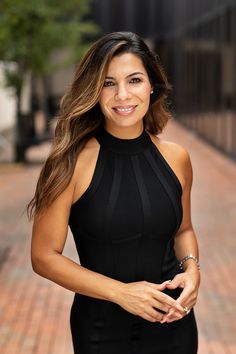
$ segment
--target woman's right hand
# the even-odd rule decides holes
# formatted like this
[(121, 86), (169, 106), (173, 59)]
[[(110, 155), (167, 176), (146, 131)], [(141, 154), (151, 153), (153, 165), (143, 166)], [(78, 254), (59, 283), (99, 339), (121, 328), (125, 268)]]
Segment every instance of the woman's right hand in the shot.
[(185, 313), (181, 305), (177, 303), (174, 299), (163, 292), (166, 286), (169, 281), (166, 281), (161, 284), (157, 284), (145, 281), (138, 281), (140, 282), (123, 283), (121, 295), (117, 303), (123, 308), (127, 311), (135, 315), (137, 315), (151, 322), (159, 322), (163, 319), (163, 314), (157, 310), (159, 310), (167, 314), (171, 308), (174, 309), (172, 316), (175, 320), (182, 318)]

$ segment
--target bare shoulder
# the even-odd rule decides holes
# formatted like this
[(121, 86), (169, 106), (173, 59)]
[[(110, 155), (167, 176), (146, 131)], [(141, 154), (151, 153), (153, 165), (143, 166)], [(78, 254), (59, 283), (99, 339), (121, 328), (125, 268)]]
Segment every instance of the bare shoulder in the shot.
[(157, 148), (162, 155), (173, 170), (180, 181), (183, 188), (187, 182), (191, 183), (192, 177), (192, 168), (190, 156), (187, 150), (182, 146), (176, 143), (162, 139), (159, 137), (152, 135), (150, 137)]
[(82, 150), (78, 155), (74, 171), (72, 178), (72, 182), (74, 186), (74, 191), (73, 202), (77, 200), (84, 192), (88, 187), (91, 181), (95, 168), (98, 157), (100, 146), (96, 139), (93, 136), (86, 144)]
[(170, 158), (172, 158), (178, 162), (179, 163), (187, 163), (190, 161), (190, 157), (188, 151), (182, 146), (176, 143), (170, 141), (164, 140), (158, 137), (153, 137), (155, 145), (159, 148), (159, 150)]
[(86, 144), (82, 150), (78, 155), (76, 163), (73, 177), (77, 178), (76, 177), (77, 173), (80, 173), (80, 170), (85, 168), (90, 164), (91, 164), (93, 159), (96, 158), (97, 155), (99, 151), (99, 145), (96, 139), (95, 138), (91, 138)]

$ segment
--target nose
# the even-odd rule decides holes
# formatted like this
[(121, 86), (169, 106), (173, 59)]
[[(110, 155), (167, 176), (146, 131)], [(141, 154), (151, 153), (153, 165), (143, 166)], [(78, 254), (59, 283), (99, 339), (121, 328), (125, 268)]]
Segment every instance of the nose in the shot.
[(115, 95), (115, 99), (117, 100), (121, 100), (119, 101), (125, 100), (129, 98), (130, 98), (131, 94), (128, 88), (125, 84), (119, 84), (118, 86), (117, 84), (117, 89)]

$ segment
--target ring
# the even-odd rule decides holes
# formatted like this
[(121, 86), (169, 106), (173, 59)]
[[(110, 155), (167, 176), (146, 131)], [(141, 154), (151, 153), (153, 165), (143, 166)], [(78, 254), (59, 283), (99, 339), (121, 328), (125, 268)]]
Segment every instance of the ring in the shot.
[(190, 309), (186, 306), (184, 307), (183, 308), (187, 316), (190, 312)]

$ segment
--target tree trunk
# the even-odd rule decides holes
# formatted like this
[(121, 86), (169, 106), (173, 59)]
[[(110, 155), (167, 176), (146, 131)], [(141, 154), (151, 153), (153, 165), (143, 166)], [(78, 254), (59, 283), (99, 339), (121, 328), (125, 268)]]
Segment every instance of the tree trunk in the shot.
[(25, 71), (23, 65), (19, 67), (19, 75), (21, 84), (16, 89), (17, 104), (16, 111), (16, 117), (15, 152), (15, 162), (26, 163), (26, 151), (28, 147), (32, 145), (35, 141), (34, 115), (31, 106), (23, 112), (22, 102), (23, 87), (24, 81), (26, 77), (26, 69)]
[(21, 91), (22, 90), (18, 90), (17, 95), (16, 115), (15, 138), (15, 156), (14, 158), (15, 162), (20, 163), (25, 163), (26, 161), (25, 150), (26, 152), (26, 147), (24, 143), (25, 129), (24, 130), (25, 123), (23, 118), (24, 118), (20, 111)]

